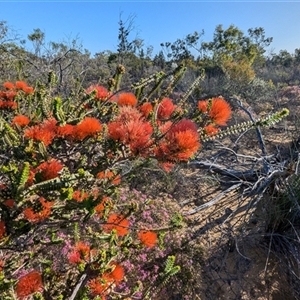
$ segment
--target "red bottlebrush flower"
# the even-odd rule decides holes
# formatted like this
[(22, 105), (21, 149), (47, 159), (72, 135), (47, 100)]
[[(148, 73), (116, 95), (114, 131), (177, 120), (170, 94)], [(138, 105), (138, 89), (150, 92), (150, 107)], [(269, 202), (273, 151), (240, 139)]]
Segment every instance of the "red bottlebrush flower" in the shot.
[(102, 86), (98, 85), (92, 85), (86, 89), (86, 93), (89, 94), (95, 90), (96, 90), (95, 100), (106, 100), (109, 96), (110, 94), (106, 88)]
[(41, 222), (48, 218), (50, 218), (49, 217), (51, 213), (51, 209), (54, 204), (54, 202), (51, 202), (47, 201), (42, 197), (40, 197), (39, 200), (38, 207), (34, 208), (32, 207), (26, 208), (23, 212), (25, 218), (29, 221), (33, 223), (36, 223)]
[(27, 116), (22, 115), (18, 115), (14, 117), (12, 121), (12, 124), (15, 124), (20, 126), (21, 127), (27, 126), (29, 124), (30, 120)]
[(52, 143), (53, 140), (56, 134), (56, 125), (57, 121), (53, 118), (46, 120), (42, 123), (38, 125), (33, 126), (24, 130), (24, 137), (43, 142), (45, 146), (47, 146)]
[(8, 90), (11, 90), (15, 88), (15, 85), (11, 82), (4, 82), (3, 85), (4, 88)]
[[(8, 104), (9, 103), (11, 102), (16, 103), (13, 101), (14, 99), (17, 94), (17, 92), (12, 90), (8, 91), (7, 92), (6, 90), (4, 99), (7, 100)], [(13, 106), (13, 104), (9, 104), (12, 106)]]
[(208, 101), (206, 100), (202, 100), (198, 102), (198, 108), (201, 112), (206, 113), (208, 110)]
[[(174, 124), (170, 121), (166, 121), (168, 122), (163, 122), (163, 123), (159, 125), (159, 131), (163, 134), (167, 133), (173, 125)], [(159, 121), (158, 123), (160, 123)]]
[(119, 282), (123, 280), (124, 276), (124, 268), (119, 264), (113, 263), (113, 270), (109, 275), (115, 282)]
[(1, 260), (0, 261), (0, 272), (2, 272), (5, 265), (5, 261)]
[(76, 250), (80, 253), (82, 257), (87, 258), (89, 256), (90, 252), (90, 247), (89, 245), (85, 243), (80, 241), (81, 242), (76, 243), (75, 247), (75, 251)]
[(151, 138), (153, 131), (152, 125), (148, 122), (140, 120), (136, 122), (130, 122), (126, 125), (128, 133), (127, 141), (126, 142), (129, 146), (132, 152), (137, 155), (138, 154), (143, 154), (152, 143)]
[(42, 181), (48, 180), (58, 177), (58, 174), (63, 168), (65, 166), (58, 161), (54, 159), (51, 160), (47, 162), (44, 162), (37, 167), (35, 171), (35, 173), (40, 175), (41, 182)]
[(13, 208), (15, 204), (15, 203), (14, 199), (8, 199), (4, 201), (4, 205), (10, 208)]
[(51, 132), (55, 133), (57, 128), (56, 123), (57, 125), (57, 120), (54, 118), (50, 118), (45, 120), (41, 123), (41, 128), (42, 128)]
[(13, 101), (4, 101), (0, 100), (0, 109), (13, 109), (13, 110), (17, 108), (17, 103)]
[(27, 95), (34, 93), (34, 88), (32, 87), (27, 86), (27, 87), (23, 89), (24, 93)]
[(62, 126), (57, 126), (56, 129), (56, 135), (59, 137), (71, 137), (73, 133), (74, 129), (74, 126), (70, 124), (66, 124)]
[(94, 209), (98, 216), (101, 217), (103, 214), (106, 206), (110, 204), (108, 203), (112, 203), (111, 198), (104, 196), (101, 202), (96, 206), (95, 207)]
[(182, 119), (172, 127), (170, 129), (170, 133), (176, 133), (184, 131), (192, 131), (196, 133), (197, 131), (197, 126), (193, 121), (186, 119)]
[(86, 261), (86, 262), (90, 260), (91, 248), (89, 247), (91, 246), (86, 243), (79, 241), (81, 242), (76, 243), (75, 248), (74, 246), (74, 251), (77, 251), (79, 253), (82, 260), (82, 261)]
[(169, 119), (176, 108), (176, 105), (174, 105), (172, 100), (169, 98), (163, 98), (161, 102), (159, 104), (157, 112), (157, 116), (159, 120), (164, 120)]
[(43, 129), (39, 126), (33, 126), (24, 130), (24, 137), (27, 138), (33, 139), (34, 140), (43, 142), (45, 146), (47, 146), (51, 144), (55, 135), (55, 134), (49, 131)]
[(143, 117), (142, 113), (136, 108), (135, 107), (127, 106), (123, 106), (119, 108), (119, 114), (114, 120), (114, 122), (116, 122), (124, 124), (130, 121), (134, 121), (142, 119)]
[(73, 264), (77, 264), (81, 263), (82, 259), (81, 261), (80, 253), (79, 252), (74, 250), (73, 252), (72, 250), (72, 252), (68, 254), (68, 259), (69, 263)]
[(102, 296), (102, 300), (103, 300), (107, 299), (105, 297), (109, 291), (109, 287), (113, 282), (111, 278), (105, 274), (104, 274), (100, 277), (96, 278), (89, 281), (87, 285), (89, 289), (92, 296), (94, 297), (98, 296)]
[(26, 82), (22, 81), (17, 81), (15, 85), (15, 86), (17, 90), (22, 90), (25, 94), (29, 95), (27, 94), (30, 94), (34, 92), (34, 89), (32, 87), (28, 86)]
[(74, 125), (74, 130), (72, 136), (73, 136), (75, 140), (82, 140), (87, 137), (96, 135), (96, 134), (100, 132), (102, 128), (102, 126), (98, 119), (90, 117), (87, 117), (80, 122), (80, 123), (75, 126)]
[[(174, 141), (178, 148), (178, 153), (173, 156), (173, 159), (177, 159), (182, 161), (186, 161), (195, 153), (196, 153), (200, 146), (198, 133), (190, 130), (186, 130), (188, 131), (182, 131), (175, 134)], [(172, 156), (171, 154), (171, 158), (172, 160)]]
[(155, 232), (149, 231), (143, 231), (145, 230), (138, 232), (138, 237), (142, 243), (146, 246), (150, 248), (154, 247), (157, 243), (157, 234)]
[(151, 143), (151, 136), (153, 132), (153, 128), (149, 122), (140, 119), (138, 120), (131, 120), (125, 123), (121, 122), (112, 122), (108, 124), (108, 129), (109, 137), (115, 140), (118, 140), (125, 144), (129, 146), (132, 152), (136, 154), (144, 151)]
[(133, 93), (120, 93), (118, 97), (117, 104), (120, 106), (134, 106), (136, 105), (138, 101), (136, 97)]
[(231, 115), (231, 109), (229, 104), (222, 98), (213, 98), (211, 101), (211, 106), (209, 111), (209, 115), (212, 120), (213, 120), (215, 124), (223, 126), (227, 124), (225, 123), (230, 119)]
[(107, 221), (107, 224), (104, 224), (103, 227), (104, 231), (108, 233), (115, 229), (117, 233), (118, 236), (125, 236), (128, 232), (129, 221), (126, 219), (125, 219), (123, 215), (120, 215), (115, 213), (111, 215), (110, 215)]
[(0, 99), (7, 101), (13, 101), (15, 97), (17, 94), (18, 93), (14, 90), (7, 90), (5, 91), (0, 91)]
[(173, 168), (175, 165), (174, 163), (168, 162), (159, 162), (159, 166), (166, 172), (170, 172)]
[(88, 261), (90, 257), (90, 254), (91, 250), (89, 245), (88, 244), (81, 241), (77, 243), (74, 245), (72, 252), (68, 255), (68, 259), (70, 263), (77, 264), (86, 261)]
[(79, 202), (81, 202), (88, 198), (89, 195), (86, 192), (77, 190), (78, 191), (73, 192), (72, 198), (76, 201)]
[(215, 125), (210, 124), (208, 125), (203, 128), (206, 135), (210, 135), (208, 136), (214, 135), (219, 132), (219, 129), (214, 126)]
[(42, 278), (41, 274), (37, 271), (33, 271), (20, 278), (16, 286), (16, 292), (18, 299), (24, 299), (36, 292), (37, 292), (41, 291), (43, 287)]
[(156, 157), (161, 161), (175, 161), (177, 160), (186, 161), (200, 148), (199, 137), (196, 124), (190, 120), (182, 119), (182, 120), (170, 128), (166, 133), (164, 137), (160, 142), (158, 146), (155, 150)]
[(5, 235), (6, 231), (6, 229), (4, 221), (0, 221), (0, 239)]
[(153, 129), (150, 123), (144, 120), (143, 115), (135, 107), (124, 106), (120, 108), (120, 113), (113, 121), (108, 124), (108, 134), (111, 139), (117, 140), (129, 146), (132, 152), (136, 153), (134, 154), (140, 153), (145, 150), (150, 143), (150, 139), (153, 131)]
[(15, 85), (16, 89), (21, 90), (23, 90), (27, 88), (28, 87), (26, 83), (23, 81), (16, 81)]
[(145, 118), (147, 118), (152, 111), (153, 111), (153, 107), (151, 103), (149, 102), (147, 102), (145, 103), (140, 106), (139, 107), (138, 109), (140, 110)]
[(102, 171), (97, 174), (96, 177), (100, 179), (106, 179), (110, 181), (113, 185), (117, 185), (121, 183), (121, 176), (119, 174), (115, 175), (112, 171), (108, 170), (104, 171)]

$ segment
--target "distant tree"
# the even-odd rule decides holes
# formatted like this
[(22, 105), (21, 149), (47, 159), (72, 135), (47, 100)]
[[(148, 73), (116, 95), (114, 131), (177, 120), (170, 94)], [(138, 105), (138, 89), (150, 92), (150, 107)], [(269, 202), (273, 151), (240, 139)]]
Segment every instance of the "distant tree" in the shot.
[(255, 74), (253, 66), (255, 62), (260, 62), (264, 61), (263, 55), (267, 46), (272, 42), (272, 38), (266, 38), (264, 29), (260, 27), (258, 28), (248, 30), (248, 35), (246, 35), (237, 27), (233, 25), (226, 29), (223, 29), (222, 25), (218, 25), (215, 30), (212, 42), (206, 42), (202, 43), (202, 48), (205, 54), (205, 58), (209, 69), (212, 70), (221, 68), (225, 75), (231, 80), (233, 85), (237, 86), (247, 84), (254, 78)]
[(300, 48), (296, 48), (294, 54), (296, 63), (299, 64), (300, 64)]
[(138, 47), (138, 44), (142, 42), (141, 40), (138, 41), (137, 39), (129, 41), (129, 36), (132, 32), (134, 29), (134, 18), (136, 18), (132, 15), (131, 14), (126, 21), (123, 21), (120, 15), (119, 25), (118, 42), (117, 50), (119, 63), (123, 63), (126, 55), (129, 53), (134, 53), (135, 47)]
[(41, 52), (41, 48), (43, 45), (45, 41), (45, 33), (41, 31), (42, 30), (38, 28), (33, 30), (33, 33), (29, 34), (28, 36), (28, 40), (32, 42), (34, 46), (35, 54), (36, 56), (40, 56)]
[(286, 50), (280, 50), (279, 54), (273, 56), (272, 61), (273, 59), (273, 63), (286, 67), (291, 67), (293, 65), (294, 59), (293, 55), (291, 54)]
[(164, 69), (166, 66), (166, 59), (162, 50), (158, 52), (159, 53), (155, 55), (153, 59), (153, 64), (158, 67), (162, 69)]
[(196, 31), (194, 33), (190, 34), (189, 34), (182, 39), (178, 39), (174, 42), (173, 43), (169, 42), (161, 43), (160, 45), (163, 49), (163, 50), (166, 54), (167, 58), (172, 61), (179, 63), (184, 62), (182, 61), (189, 62), (194, 61), (197, 55), (199, 56), (202, 52), (201, 45), (199, 45), (199, 41), (202, 35), (203, 36), (204, 35), (204, 31), (200, 32), (200, 33)]

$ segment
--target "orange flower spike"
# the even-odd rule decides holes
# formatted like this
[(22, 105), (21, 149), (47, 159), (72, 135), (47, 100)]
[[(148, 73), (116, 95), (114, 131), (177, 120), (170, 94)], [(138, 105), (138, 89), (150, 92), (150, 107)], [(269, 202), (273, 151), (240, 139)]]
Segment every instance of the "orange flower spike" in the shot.
[(138, 108), (142, 113), (145, 118), (147, 118), (152, 111), (153, 111), (153, 107), (151, 103), (149, 102), (147, 102), (143, 104)]
[(75, 250), (79, 252), (82, 258), (87, 260), (89, 257), (90, 252), (91, 250), (89, 245), (88, 244), (81, 241), (77, 243), (76, 244), (74, 248)]
[(70, 124), (66, 124), (63, 126), (58, 126), (56, 129), (56, 135), (59, 137), (71, 137), (73, 133), (74, 129), (74, 126)]
[(91, 294), (94, 297), (99, 296), (103, 297), (100, 299), (104, 300), (106, 299), (105, 297), (109, 292), (109, 286), (113, 283), (109, 277), (104, 274), (102, 276), (88, 281), (87, 285), (89, 289)]
[(104, 171), (102, 171), (97, 174), (96, 177), (99, 179), (101, 179), (106, 180), (104, 179), (110, 180), (113, 185), (119, 185), (121, 182), (121, 177), (118, 173), (118, 175), (115, 175), (112, 171), (108, 170)]
[(200, 148), (199, 136), (196, 125), (192, 120), (182, 119), (181, 121), (174, 125), (170, 127), (165, 136), (165, 139), (163, 139), (155, 150), (156, 155), (158, 159), (162, 160), (171, 161), (182, 160), (186, 161)]
[(0, 263), (0, 272), (2, 272), (5, 265), (5, 260), (4, 262), (1, 258)]
[(206, 113), (207, 113), (208, 109), (208, 101), (206, 100), (202, 100), (198, 102), (198, 108), (201, 112)]
[(10, 208), (13, 208), (15, 204), (15, 203), (14, 199), (8, 199), (4, 201), (4, 205)]
[(33, 271), (20, 278), (16, 286), (16, 292), (18, 299), (25, 299), (29, 296), (36, 292), (41, 291), (43, 287), (42, 278), (41, 274), (37, 271)]
[(4, 101), (0, 100), (0, 110), (1, 108), (4, 109), (11, 109), (13, 110), (17, 108), (17, 103), (13, 101)]
[(163, 120), (169, 119), (176, 108), (176, 105), (174, 105), (172, 99), (168, 98), (163, 98), (161, 102), (160, 102), (158, 107), (157, 114), (158, 119)]
[(109, 275), (114, 281), (119, 282), (123, 280), (124, 276), (124, 268), (119, 264), (114, 264), (113, 269), (113, 270)]
[(157, 234), (155, 232), (149, 231), (143, 231), (145, 230), (138, 232), (138, 237), (142, 243), (146, 246), (150, 248), (154, 247), (157, 243)]
[(194, 132), (197, 133), (197, 125), (192, 121), (188, 119), (182, 119), (172, 127), (171, 126), (169, 133), (170, 131), (170, 135), (171, 134), (175, 133), (189, 130)]
[[(121, 113), (116, 119), (116, 120), (108, 124), (108, 133), (109, 137), (115, 140), (118, 140), (125, 144), (129, 145), (132, 152), (138, 152), (145, 149), (149, 144), (153, 130), (151, 123), (144, 120), (142, 115), (139, 111), (134, 108), (124, 106), (120, 108)], [(125, 111), (121, 110), (123, 108), (129, 108)], [(131, 108), (131, 110), (128, 109)]]
[(5, 97), (7, 101), (8, 99), (8, 102), (11, 102), (16, 103), (13, 101), (15, 97), (17, 94), (18, 93), (12, 90), (9, 91), (7, 91)]
[(54, 204), (54, 202), (50, 202), (45, 200), (44, 198), (40, 197), (39, 201), (41, 205), (41, 209), (39, 211), (35, 211), (35, 209), (31, 207), (27, 208), (23, 211), (24, 217), (29, 221), (33, 223), (37, 223), (43, 221), (49, 217), (51, 213), (51, 209)]
[(95, 207), (94, 209), (98, 216), (101, 217), (103, 215), (106, 205), (109, 205), (109, 203), (112, 203), (111, 198), (110, 198), (106, 196), (104, 196), (101, 202), (96, 206)]
[(80, 253), (78, 251), (74, 250), (72, 252), (68, 254), (68, 260), (70, 264), (78, 264), (82, 262), (82, 260), (80, 256)]
[(6, 229), (4, 221), (0, 221), (0, 239), (5, 235), (6, 231)]
[(136, 97), (133, 93), (120, 93), (118, 97), (117, 104), (120, 106), (136, 106), (136, 105), (138, 101)]
[(12, 124), (17, 125), (21, 127), (27, 126), (30, 122), (30, 120), (27, 116), (23, 115), (18, 115), (14, 117), (12, 121)]
[(77, 242), (73, 248), (72, 252), (70, 254), (69, 252), (68, 258), (69, 262), (73, 264), (78, 264), (84, 261), (88, 261), (89, 259), (90, 254), (91, 250), (89, 244), (88, 244), (81, 241), (79, 242)]
[(26, 95), (28, 95), (34, 93), (34, 88), (32, 87), (28, 87), (30, 86), (27, 87), (23, 90)]
[(215, 135), (215, 134), (219, 132), (219, 129), (214, 126), (215, 125), (210, 124), (208, 125), (203, 128), (205, 133), (209, 136)]
[(178, 149), (178, 153), (174, 155), (176, 158), (180, 160), (187, 161), (191, 156), (197, 152), (200, 146), (198, 133), (190, 130), (186, 130), (188, 131), (183, 131), (176, 133), (175, 138), (175, 145), (177, 145)]
[(42, 142), (47, 146), (52, 143), (53, 140), (56, 134), (56, 125), (57, 121), (53, 118), (46, 120), (42, 123), (38, 125), (34, 126), (31, 127), (24, 130), (24, 137), (26, 138), (30, 138), (34, 140), (40, 141)]
[(116, 230), (118, 236), (124, 236), (128, 233), (129, 221), (126, 219), (125, 219), (123, 215), (120, 215), (115, 213), (111, 215), (110, 215), (107, 221), (107, 224), (104, 224), (103, 227), (104, 231), (108, 233), (109, 233), (113, 230)]
[(175, 165), (174, 163), (168, 162), (159, 162), (159, 166), (166, 172), (168, 172), (172, 171)]
[(27, 94), (31, 94), (35, 91), (34, 90), (32, 87), (28, 86), (26, 82), (22, 81), (17, 81), (15, 85), (15, 86), (17, 90), (22, 90), (25, 94), (29, 95)]
[(28, 87), (26, 83), (27, 82), (21, 81), (16, 81), (15, 85), (16, 89), (21, 90), (25, 91), (23, 90), (26, 89)]
[(94, 91), (96, 91), (95, 99), (98, 100), (106, 100), (109, 96), (110, 94), (106, 88), (102, 86), (98, 85), (91, 85), (90, 87), (86, 89), (86, 93), (89, 94), (93, 92)]
[(3, 85), (4, 88), (8, 90), (11, 90), (15, 88), (15, 85), (11, 82), (4, 82)]
[(73, 137), (77, 140), (82, 140), (87, 137), (89, 136), (93, 136), (100, 132), (102, 128), (102, 126), (98, 119), (90, 117), (87, 117), (80, 122), (80, 123), (75, 126), (74, 125)]
[(37, 167), (36, 169), (36, 173), (38, 173), (41, 175), (41, 179), (44, 180), (48, 180), (56, 178), (60, 174), (58, 174), (63, 168), (65, 166), (58, 161), (54, 159), (51, 160), (47, 162), (44, 162)]
[(82, 191), (76, 190), (78, 191), (73, 192), (72, 198), (76, 201), (79, 202), (81, 202), (88, 198), (88, 193)]
[(222, 98), (213, 98), (211, 101), (211, 106), (209, 111), (209, 115), (210, 117), (214, 122), (216, 124), (221, 126), (225, 126), (227, 121), (230, 119), (232, 111), (231, 110), (230, 106), (227, 101), (226, 101)]

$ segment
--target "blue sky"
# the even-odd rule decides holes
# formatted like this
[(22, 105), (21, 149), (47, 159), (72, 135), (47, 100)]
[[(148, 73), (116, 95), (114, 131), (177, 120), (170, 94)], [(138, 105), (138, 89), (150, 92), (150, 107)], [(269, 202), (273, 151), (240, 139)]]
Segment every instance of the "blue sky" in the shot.
[[(271, 51), (277, 53), (281, 50), (286, 50), (293, 53), (296, 48), (300, 48), (300, 1), (282, 1), (278, 2), (272, 1), (10, 1), (0, 1), (0, 20), (5, 21), (25, 39), (35, 28), (39, 28), (46, 34), (46, 41), (69, 41), (77, 37), (84, 47), (89, 50), (92, 54), (106, 50), (116, 51), (118, 42), (118, 23), (121, 14), (124, 21), (130, 16), (134, 16), (134, 29), (131, 36), (133, 38), (138, 37), (144, 40), (145, 46), (153, 45), (155, 54), (161, 49), (160, 43), (174, 41), (196, 31), (200, 32), (204, 30), (203, 41), (208, 42), (213, 39), (213, 32), (218, 24), (222, 24), (224, 29), (233, 24), (245, 32), (250, 28), (263, 27), (267, 37), (273, 37), (273, 41), (267, 53)], [(31, 47), (27, 41), (27, 48)]]

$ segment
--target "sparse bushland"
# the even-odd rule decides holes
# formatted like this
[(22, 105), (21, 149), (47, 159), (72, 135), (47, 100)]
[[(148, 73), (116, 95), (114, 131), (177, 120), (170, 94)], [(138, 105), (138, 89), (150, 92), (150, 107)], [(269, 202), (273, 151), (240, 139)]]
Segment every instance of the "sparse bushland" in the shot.
[[(246, 248), (254, 239), (265, 252), (265, 276), (269, 262), (286, 251), (292, 255), (284, 260), (291, 288), (300, 283), (297, 268), (299, 263), (298, 184), (298, 130), (293, 132), (294, 146), (277, 152), (267, 144), (267, 139), (280, 121), (288, 115), (285, 105), (291, 109), (294, 118), (293, 106), (279, 103), (279, 93), (294, 93), (295, 88), (286, 87), (281, 90), (280, 85), (256, 75), (263, 59), (263, 43), (255, 45), (252, 38), (260, 36), (265, 43), (264, 30), (250, 31), (248, 37), (234, 27), (224, 30), (219, 25), (216, 37), (222, 40), (223, 35), (234, 37), (232, 47), (239, 41), (244, 41), (247, 48), (239, 47), (238, 56), (231, 55), (225, 44), (219, 46), (215, 56), (196, 59), (180, 49), (187, 44), (177, 41), (171, 49), (175, 52), (166, 61), (163, 54), (152, 60), (148, 52), (142, 53), (142, 43), (137, 44), (139, 51), (124, 47), (122, 53), (102, 52), (93, 57), (74, 43), (71, 48), (64, 44), (50, 43), (48, 56), (41, 52), (46, 46), (43, 33), (37, 29), (27, 38), (35, 44), (34, 54), (6, 40), (5, 23), (1, 23), (2, 29), (0, 55), (5, 59), (1, 75), (0, 114), (1, 145), (0, 150), (0, 207), (1, 211), (0, 232), (0, 294), (3, 299), (94, 299), (211, 299), (240, 298), (242, 294), (255, 295), (239, 280), (242, 290), (235, 283), (237, 279), (224, 277), (222, 272), (228, 271), (226, 260), (218, 261), (219, 257), (236, 255), (240, 268), (244, 264), (251, 265)], [(265, 109), (266, 115), (259, 117), (253, 112), (271, 99), (278, 101)], [(188, 45), (193, 45), (199, 39), (197, 34), (186, 36)], [(209, 51), (214, 51), (215, 42), (205, 44)], [(224, 293), (229, 279), (232, 293)], [(288, 291), (295, 297), (299, 297), (295, 288)], [(209, 281), (218, 282), (215, 289)], [(121, 58), (125, 66), (119, 64)]]

